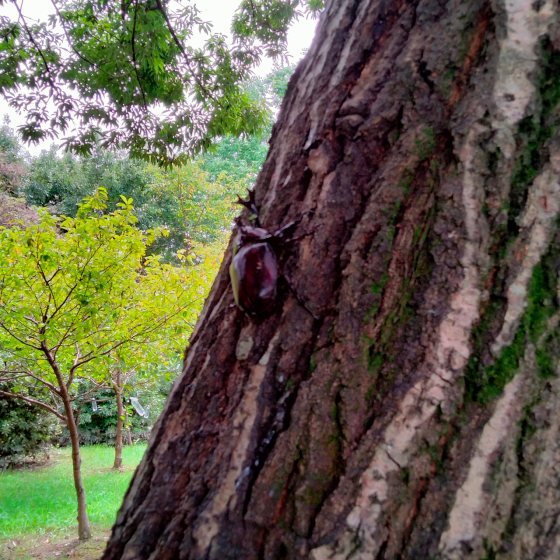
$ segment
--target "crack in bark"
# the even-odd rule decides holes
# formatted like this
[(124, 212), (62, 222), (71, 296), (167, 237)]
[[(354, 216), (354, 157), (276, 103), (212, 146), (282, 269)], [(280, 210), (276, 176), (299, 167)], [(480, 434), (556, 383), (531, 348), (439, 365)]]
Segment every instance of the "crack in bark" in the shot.
[[(341, 477), (346, 467), (342, 452), (342, 445), (337, 441), (337, 455), (334, 461), (335, 465), (335, 469), (329, 486), (324, 492), (316, 507), (315, 513), (311, 518), (307, 535), (308, 540), (312, 537), (314, 531), (317, 518), (329, 498), (338, 486)], [(341, 424), (340, 409), (342, 404), (341, 387), (339, 387), (334, 396), (334, 405), (338, 411), (335, 415), (334, 422), (336, 427), (337, 433), (335, 437), (344, 438), (344, 432), (342, 422)]]

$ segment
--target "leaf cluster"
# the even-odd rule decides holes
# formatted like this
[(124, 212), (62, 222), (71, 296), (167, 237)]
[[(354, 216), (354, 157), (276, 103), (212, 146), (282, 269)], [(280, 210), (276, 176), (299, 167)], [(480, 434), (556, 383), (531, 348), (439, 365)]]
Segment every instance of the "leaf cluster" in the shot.
[(239, 43), (256, 52), (274, 58), (287, 59), (287, 36), (290, 25), (302, 17), (316, 17), (324, 7), (324, 0), (243, 0), (234, 18), (232, 29)]

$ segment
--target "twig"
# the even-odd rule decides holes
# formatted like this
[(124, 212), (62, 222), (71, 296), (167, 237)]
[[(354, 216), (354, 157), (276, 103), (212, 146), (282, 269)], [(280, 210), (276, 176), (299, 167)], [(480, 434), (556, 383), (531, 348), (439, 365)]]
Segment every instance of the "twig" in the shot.
[(158, 9), (163, 16), (169, 31), (175, 43), (183, 55), (188, 68), (197, 84), (207, 96), (215, 102), (218, 103), (218, 101), (215, 97), (200, 80), (193, 69), (190, 58), (188, 56), (182, 43), (174, 30), (164, 6), (162, 5), (161, 0), (156, 0), (156, 4)]

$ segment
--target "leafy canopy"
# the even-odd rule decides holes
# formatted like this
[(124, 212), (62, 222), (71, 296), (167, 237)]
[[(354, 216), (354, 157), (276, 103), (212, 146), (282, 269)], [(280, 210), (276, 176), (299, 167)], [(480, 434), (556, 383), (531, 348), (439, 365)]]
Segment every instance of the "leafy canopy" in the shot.
[[(140, 156), (164, 163), (177, 160), (183, 152), (193, 154), (208, 147), (215, 139), (226, 134), (255, 133), (266, 123), (266, 109), (247, 94), (243, 86), (258, 55), (249, 49), (232, 48), (221, 34), (212, 34), (210, 25), (201, 19), (196, 6), (165, 0), (131, 0), (120, 2), (101, 0), (51, 0), (56, 13), (46, 22), (36, 22), (25, 16), (19, 2), (13, 0), (19, 18), (14, 20), (7, 16), (0, 17), (0, 93), (7, 97), (11, 105), (27, 113), (27, 121), (21, 130), (25, 140), (35, 141), (65, 133), (64, 146), (82, 154), (90, 153), (96, 144), (126, 147), (133, 156)], [(194, 33), (202, 33), (207, 39), (202, 47), (192, 46)], [(0, 0), (0, 7), (9, 2)]]
[[(232, 25), (234, 43), (230, 45), (223, 35), (212, 33), (210, 24), (202, 20), (196, 6), (187, 0), (125, 0), (118, 2), (103, 0), (50, 0), (55, 11), (47, 22), (37, 22), (24, 14), (25, 2), (0, 0), (0, 7), (11, 4), (18, 16), (0, 15), (0, 93), (28, 119), (20, 131), (27, 142), (65, 135), (64, 146), (80, 154), (90, 154), (96, 146), (125, 148), (132, 155), (163, 164), (180, 161), (209, 147), (222, 137), (255, 134), (267, 127), (270, 117), (262, 98), (254, 95), (246, 85), (252, 69), (264, 54), (276, 57), (285, 55), (287, 30), (294, 20), (304, 15), (315, 14), (322, 8), (322, 0), (243, 0)], [(194, 46), (197, 34), (206, 38), (203, 46)]]

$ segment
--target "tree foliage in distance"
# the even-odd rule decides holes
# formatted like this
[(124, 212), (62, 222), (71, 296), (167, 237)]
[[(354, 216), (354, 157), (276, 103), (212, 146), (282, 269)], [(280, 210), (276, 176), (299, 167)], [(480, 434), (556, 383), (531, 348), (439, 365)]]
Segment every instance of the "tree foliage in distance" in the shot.
[(36, 211), (28, 205), (24, 199), (17, 197), (21, 194), (21, 188), (27, 176), (28, 168), (22, 148), (14, 131), (6, 118), (0, 128), (0, 227), (20, 227), (37, 221), (38, 217)]
[(28, 205), (26, 203), (24, 199), (14, 197), (0, 191), (0, 226), (9, 227), (19, 227), (24, 224), (32, 223), (38, 221), (38, 216), (36, 210)]
[(26, 172), (24, 159), (22, 150), (17, 138), (6, 118), (0, 128), (0, 193), (6, 193), (10, 195), (16, 195), (19, 189)]
[(258, 136), (251, 136), (245, 139), (239, 139), (231, 136), (224, 138), (211, 150), (198, 160), (202, 169), (208, 173), (210, 181), (229, 186), (238, 183), (241, 190), (252, 188), (268, 151), (268, 145), (264, 139)]
[[(247, 93), (243, 86), (259, 56), (257, 49), (228, 45), (225, 37), (211, 32), (210, 24), (202, 20), (196, 6), (189, 3), (172, 3), (168, 0), (135, 0), (119, 2), (100, 0), (51, 0), (55, 11), (47, 22), (36, 22), (24, 14), (25, 5), (13, 0), (18, 17), (0, 16), (0, 91), (13, 107), (28, 115), (21, 132), (26, 141), (37, 141), (66, 133), (65, 147), (82, 154), (90, 154), (96, 145), (125, 147), (133, 155), (164, 163), (176, 161), (205, 149), (222, 136), (255, 133), (267, 122), (265, 107)], [(192, 37), (200, 33), (207, 38), (202, 48), (193, 46)], [(8, 5), (7, 0), (0, 0), (0, 6)]]
[[(92, 195), (100, 184), (107, 190), (109, 206), (113, 206), (120, 201), (120, 195), (134, 199), (136, 209), (144, 202), (145, 190), (151, 179), (145, 162), (131, 159), (121, 154), (117, 154), (104, 150), (97, 150), (89, 157), (78, 157), (69, 153), (61, 155), (53, 148), (31, 159), (26, 176), (22, 183), (21, 192), (30, 205), (46, 207), (53, 213), (72, 217), (76, 215), (79, 205), (85, 197)], [(141, 227), (151, 227), (165, 224), (141, 224)]]
[(193, 162), (164, 171), (153, 166), (150, 170), (152, 180), (146, 187), (144, 201), (138, 208), (139, 223), (152, 226), (165, 224), (169, 231), (169, 236), (155, 241), (154, 248), (168, 258), (178, 250), (199, 251), (205, 245), (207, 250), (210, 245), (217, 243), (225, 244), (225, 237), (231, 230), (234, 218), (240, 210), (234, 204), (238, 195), (243, 193), (246, 187), (245, 182), (227, 179), (222, 174), (214, 180), (203, 169), (199, 162)]
[(237, 195), (242, 195), (254, 180), (264, 153), (260, 142), (251, 137), (246, 140), (231, 140), (233, 146), (245, 152), (238, 157), (221, 149), (207, 160), (203, 159), (167, 169), (103, 150), (88, 157), (77, 157), (70, 154), (60, 156), (53, 150), (43, 153), (31, 161), (21, 191), (29, 204), (46, 207), (56, 214), (75, 216), (80, 201), (93, 193), (100, 183), (106, 188), (109, 205), (117, 204), (121, 195), (135, 200), (135, 211), (140, 229), (164, 227), (168, 230), (168, 236), (159, 236), (149, 249), (150, 253), (161, 254), (168, 261), (176, 261), (176, 251), (183, 249), (190, 249), (197, 243), (213, 243), (222, 239), (225, 232), (230, 230), (233, 219), (239, 210), (234, 205)]

